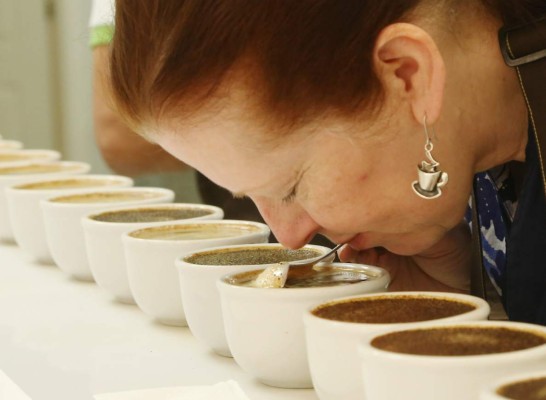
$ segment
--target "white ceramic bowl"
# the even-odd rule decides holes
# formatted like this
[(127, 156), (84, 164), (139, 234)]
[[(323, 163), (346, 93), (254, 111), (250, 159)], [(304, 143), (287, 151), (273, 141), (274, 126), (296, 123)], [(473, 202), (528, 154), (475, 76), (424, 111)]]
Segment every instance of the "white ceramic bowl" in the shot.
[(30, 164), (35, 162), (52, 161), (58, 161), (61, 157), (60, 152), (54, 150), (30, 149), (22, 149), (18, 150), (8, 149), (0, 149), (0, 167), (15, 167)]
[(41, 263), (48, 264), (53, 263), (47, 243), (42, 212), (39, 201), (64, 194), (77, 193), (83, 190), (96, 190), (97, 188), (128, 187), (133, 185), (132, 178), (116, 175), (82, 175), (75, 177), (48, 178), (28, 183), (15, 185), (6, 188), (6, 192), (10, 221), (16, 243), (34, 259)]
[[(161, 227), (148, 228), (124, 234), (122, 238), (125, 251), (130, 288), (136, 302), (143, 312), (164, 324), (180, 326), (186, 326), (187, 324), (182, 302), (178, 273), (175, 267), (175, 260), (188, 252), (200, 249), (231, 244), (240, 244), (263, 243), (267, 242), (271, 230), (264, 224), (247, 221), (221, 220), (223, 221), (204, 221), (180, 224), (166, 224)], [(174, 231), (185, 232), (202, 231), (211, 227), (228, 228), (243, 232), (235, 236), (212, 237), (206, 235), (196, 239), (180, 239), (170, 240), (165, 238), (165, 234)]]
[[(193, 222), (197, 220), (214, 220), (223, 218), (223, 210), (217, 207), (199, 204), (174, 203), (170, 204), (164, 204), (124, 207), (85, 216), (82, 220), (82, 224), (84, 233), (89, 264), (94, 278), (98, 285), (104, 289), (120, 302), (133, 304), (134, 300), (129, 285), (125, 256), (121, 239), (122, 235), (131, 231), (148, 227), (163, 225), (167, 222), (174, 223)], [(168, 218), (156, 216), (161, 211), (179, 211), (181, 215)], [(119, 215), (127, 215), (127, 213), (140, 213), (140, 218), (121, 219)], [(194, 216), (182, 216), (183, 212), (196, 212)], [(144, 218), (146, 212), (152, 212), (156, 215)], [(111, 217), (117, 215), (117, 219)]]
[(18, 150), (23, 148), (23, 143), (19, 141), (13, 140), (6, 140), (0, 139), (0, 150)]
[[(358, 353), (358, 345), (362, 338), (382, 332), (404, 328), (412, 328), (441, 322), (483, 320), (487, 319), (491, 308), (483, 299), (468, 295), (450, 293), (430, 292), (390, 292), (384, 293), (348, 297), (316, 305), (307, 310), (304, 315), (307, 348), (313, 385), (320, 400), (335, 400), (339, 399), (350, 400), (364, 399), (365, 395), (362, 380), (361, 362)], [(476, 307), (471, 311), (440, 319), (416, 322), (394, 323), (370, 323), (348, 322), (318, 317), (313, 312), (326, 306), (359, 300), (384, 299), (435, 299), (459, 301)], [(364, 302), (361, 308), (366, 309)]]
[[(231, 253), (243, 250), (276, 249), (285, 249), (281, 244), (272, 243), (270, 244), (236, 245), (209, 248), (189, 253), (185, 256), (177, 259), (176, 264), (179, 273), (182, 301), (188, 325), (193, 335), (198, 339), (214, 350), (217, 354), (230, 357), (231, 353), (225, 335), (219, 294), (216, 285), (217, 280), (228, 273), (233, 273), (265, 268), (270, 264), (259, 264), (255, 263), (236, 265), (198, 264), (191, 261), (196, 257), (212, 253), (223, 252)], [(320, 255), (329, 252), (329, 248), (321, 246), (307, 245), (304, 249), (316, 250)], [(334, 258), (332, 254), (330, 261)]]
[[(480, 400), (508, 400), (514, 398), (513, 396), (509, 397), (502, 395), (498, 392), (508, 386), (518, 384), (524, 384), (533, 381), (538, 381), (542, 382), (542, 385), (538, 386), (530, 395), (525, 397), (536, 399), (537, 398), (546, 398), (546, 370), (542, 368), (542, 370), (529, 373), (511, 375), (502, 378), (491, 383), (485, 383), (480, 395)], [(543, 397), (539, 397), (539, 392), (540, 394)]]
[(223, 277), (217, 282), (220, 293), (225, 330), (228, 343), (235, 361), (248, 373), (267, 385), (288, 388), (311, 388), (312, 384), (308, 364), (303, 321), (303, 314), (313, 304), (345, 296), (386, 291), (390, 279), (388, 273), (383, 269), (359, 264), (335, 263), (333, 265), (354, 269), (367, 275), (369, 279), (361, 282), (345, 285), (322, 287), (268, 289), (243, 286), (237, 284), (237, 274), (231, 274)]
[[(482, 386), (492, 381), (512, 374), (544, 369), (546, 362), (546, 344), (523, 350), (481, 355), (455, 356), (422, 355), (406, 354), (379, 349), (371, 344), (378, 336), (362, 340), (359, 347), (366, 398), (377, 400), (389, 400), (402, 397), (423, 400), (478, 400)], [(432, 325), (420, 329), (442, 329), (458, 327), (475, 328), (503, 328), (533, 332), (546, 337), (546, 327), (537, 325), (503, 321), (479, 321), (477, 322), (463, 322)], [(456, 334), (455, 339), (468, 339), (469, 333)], [(480, 340), (491, 342), (490, 338)]]
[(35, 181), (41, 179), (50, 179), (64, 176), (86, 174), (90, 169), (90, 164), (82, 162), (58, 161), (54, 162), (45, 162), (35, 163), (28, 165), (13, 167), (4, 167), (0, 166), (0, 240), (6, 242), (13, 242), (13, 234), (9, 214), (7, 200), (5, 193), (5, 188), (11, 186)]
[(146, 187), (133, 187), (131, 188), (105, 189), (90, 192), (85, 190), (79, 194), (74, 194), (63, 196), (59, 196), (39, 201), (43, 214), (47, 242), (52, 258), (59, 268), (77, 280), (94, 281), (89, 265), (81, 221), (82, 217), (96, 211), (123, 206), (172, 202), (174, 198), (174, 192), (170, 189)]

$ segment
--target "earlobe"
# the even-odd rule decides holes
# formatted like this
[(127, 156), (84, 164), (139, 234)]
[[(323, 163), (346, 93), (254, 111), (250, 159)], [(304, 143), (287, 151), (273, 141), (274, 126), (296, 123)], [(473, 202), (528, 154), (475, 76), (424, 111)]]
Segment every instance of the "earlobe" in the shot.
[(424, 114), (430, 123), (434, 123), (440, 115), (446, 77), (444, 61), (432, 37), (420, 27), (407, 23), (396, 23), (388, 26), (381, 31), (377, 38), (374, 50), (374, 66), (386, 92), (386, 96), (396, 96), (403, 100), (408, 101), (415, 119), (421, 125)]

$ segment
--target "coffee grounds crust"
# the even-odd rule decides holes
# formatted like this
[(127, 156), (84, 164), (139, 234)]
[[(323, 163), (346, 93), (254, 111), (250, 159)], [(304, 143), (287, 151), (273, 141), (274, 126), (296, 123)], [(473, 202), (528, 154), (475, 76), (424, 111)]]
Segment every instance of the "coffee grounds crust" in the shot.
[(376, 348), (391, 352), (416, 355), (439, 356), (463, 356), (482, 355), (511, 352), (532, 348), (546, 344), (546, 335), (539, 332), (501, 327), (481, 327), (458, 327), (423, 329), (418, 329), (391, 333), (379, 336), (372, 340), (371, 345)]
[(100, 222), (123, 223), (131, 223), (154, 222), (170, 221), (187, 219), (199, 217), (211, 214), (211, 211), (203, 209), (191, 208), (169, 208), (161, 209), (142, 209), (106, 212), (93, 216), (92, 219)]
[(498, 394), (512, 400), (546, 400), (546, 377), (531, 379), (514, 383), (503, 386), (497, 390)]
[(395, 297), (372, 297), (331, 303), (317, 307), (312, 312), (316, 317), (332, 320), (345, 322), (378, 324), (407, 323), (425, 321), (445, 318), (469, 312), (476, 309), (475, 305), (463, 301), (444, 299), (436, 297), (427, 297), (397, 296)]
[(303, 260), (316, 257), (321, 254), (319, 251), (311, 249), (299, 249), (295, 250), (289, 249), (275, 248), (271, 249), (258, 247), (238, 250), (201, 252), (186, 258), (185, 261), (192, 264), (201, 265), (213, 265), (217, 266), (236, 265), (258, 265), (271, 264), (289, 261)]

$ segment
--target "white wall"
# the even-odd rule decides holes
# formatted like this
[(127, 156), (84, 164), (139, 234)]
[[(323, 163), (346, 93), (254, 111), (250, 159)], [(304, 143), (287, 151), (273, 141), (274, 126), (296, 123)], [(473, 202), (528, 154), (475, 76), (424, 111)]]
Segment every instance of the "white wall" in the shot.
[[(0, 0), (0, 134), (9, 139), (21, 140), (27, 148), (49, 148), (61, 151), (65, 160), (85, 161), (91, 164), (93, 173), (106, 173), (110, 171), (102, 159), (94, 138), (92, 115), (92, 63), (91, 50), (88, 45), (89, 37), (88, 22), (92, 0)], [(200, 202), (192, 171), (182, 173), (156, 174), (136, 179), (136, 185), (169, 187), (177, 191), (177, 201)]]
[[(91, 6), (91, 0), (54, 0), (56, 12), (54, 29), (57, 57), (56, 67), (59, 92), (60, 116), (60, 123), (62, 131), (62, 150), (66, 158), (90, 162), (95, 173), (108, 172), (108, 168), (103, 161), (94, 139), (92, 119), (92, 62), (91, 51), (88, 44), (89, 38), (88, 22)], [(166, 187), (172, 189), (176, 192), (176, 200), (182, 202), (200, 202), (200, 197), (197, 192), (193, 170), (177, 173), (167, 173), (142, 176), (135, 180), (135, 185)]]
[(92, 119), (92, 64), (91, 53), (88, 43), (89, 38), (88, 27), (88, 22), (91, 4), (91, 0), (55, 0), (55, 28), (53, 32), (57, 46), (56, 53), (57, 85), (59, 91), (60, 123), (62, 134), (62, 149), (66, 159), (79, 160), (91, 163), (95, 173), (109, 171), (102, 160), (94, 139)]
[(53, 70), (51, 63), (50, 42), (48, 32), (49, 20), (45, 0), (0, 0), (0, 132), (4, 137), (23, 141), (26, 147), (41, 148), (60, 148), (60, 133), (58, 129), (54, 91)]

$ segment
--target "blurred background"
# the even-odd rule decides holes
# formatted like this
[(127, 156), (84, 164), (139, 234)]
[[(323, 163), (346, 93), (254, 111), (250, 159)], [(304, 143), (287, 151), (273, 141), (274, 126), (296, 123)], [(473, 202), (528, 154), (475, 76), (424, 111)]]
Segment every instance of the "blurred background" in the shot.
[[(93, 173), (105, 173), (110, 172), (103, 160), (94, 139), (92, 113), (92, 54), (89, 45), (89, 18), (92, 0), (0, 0), (0, 133), (4, 138), (22, 141), (26, 148), (54, 149), (61, 151), (65, 160), (85, 161), (91, 164)], [(176, 189), (178, 201), (199, 202), (193, 171), (140, 177), (137, 183), (142, 185), (171, 187)]]

